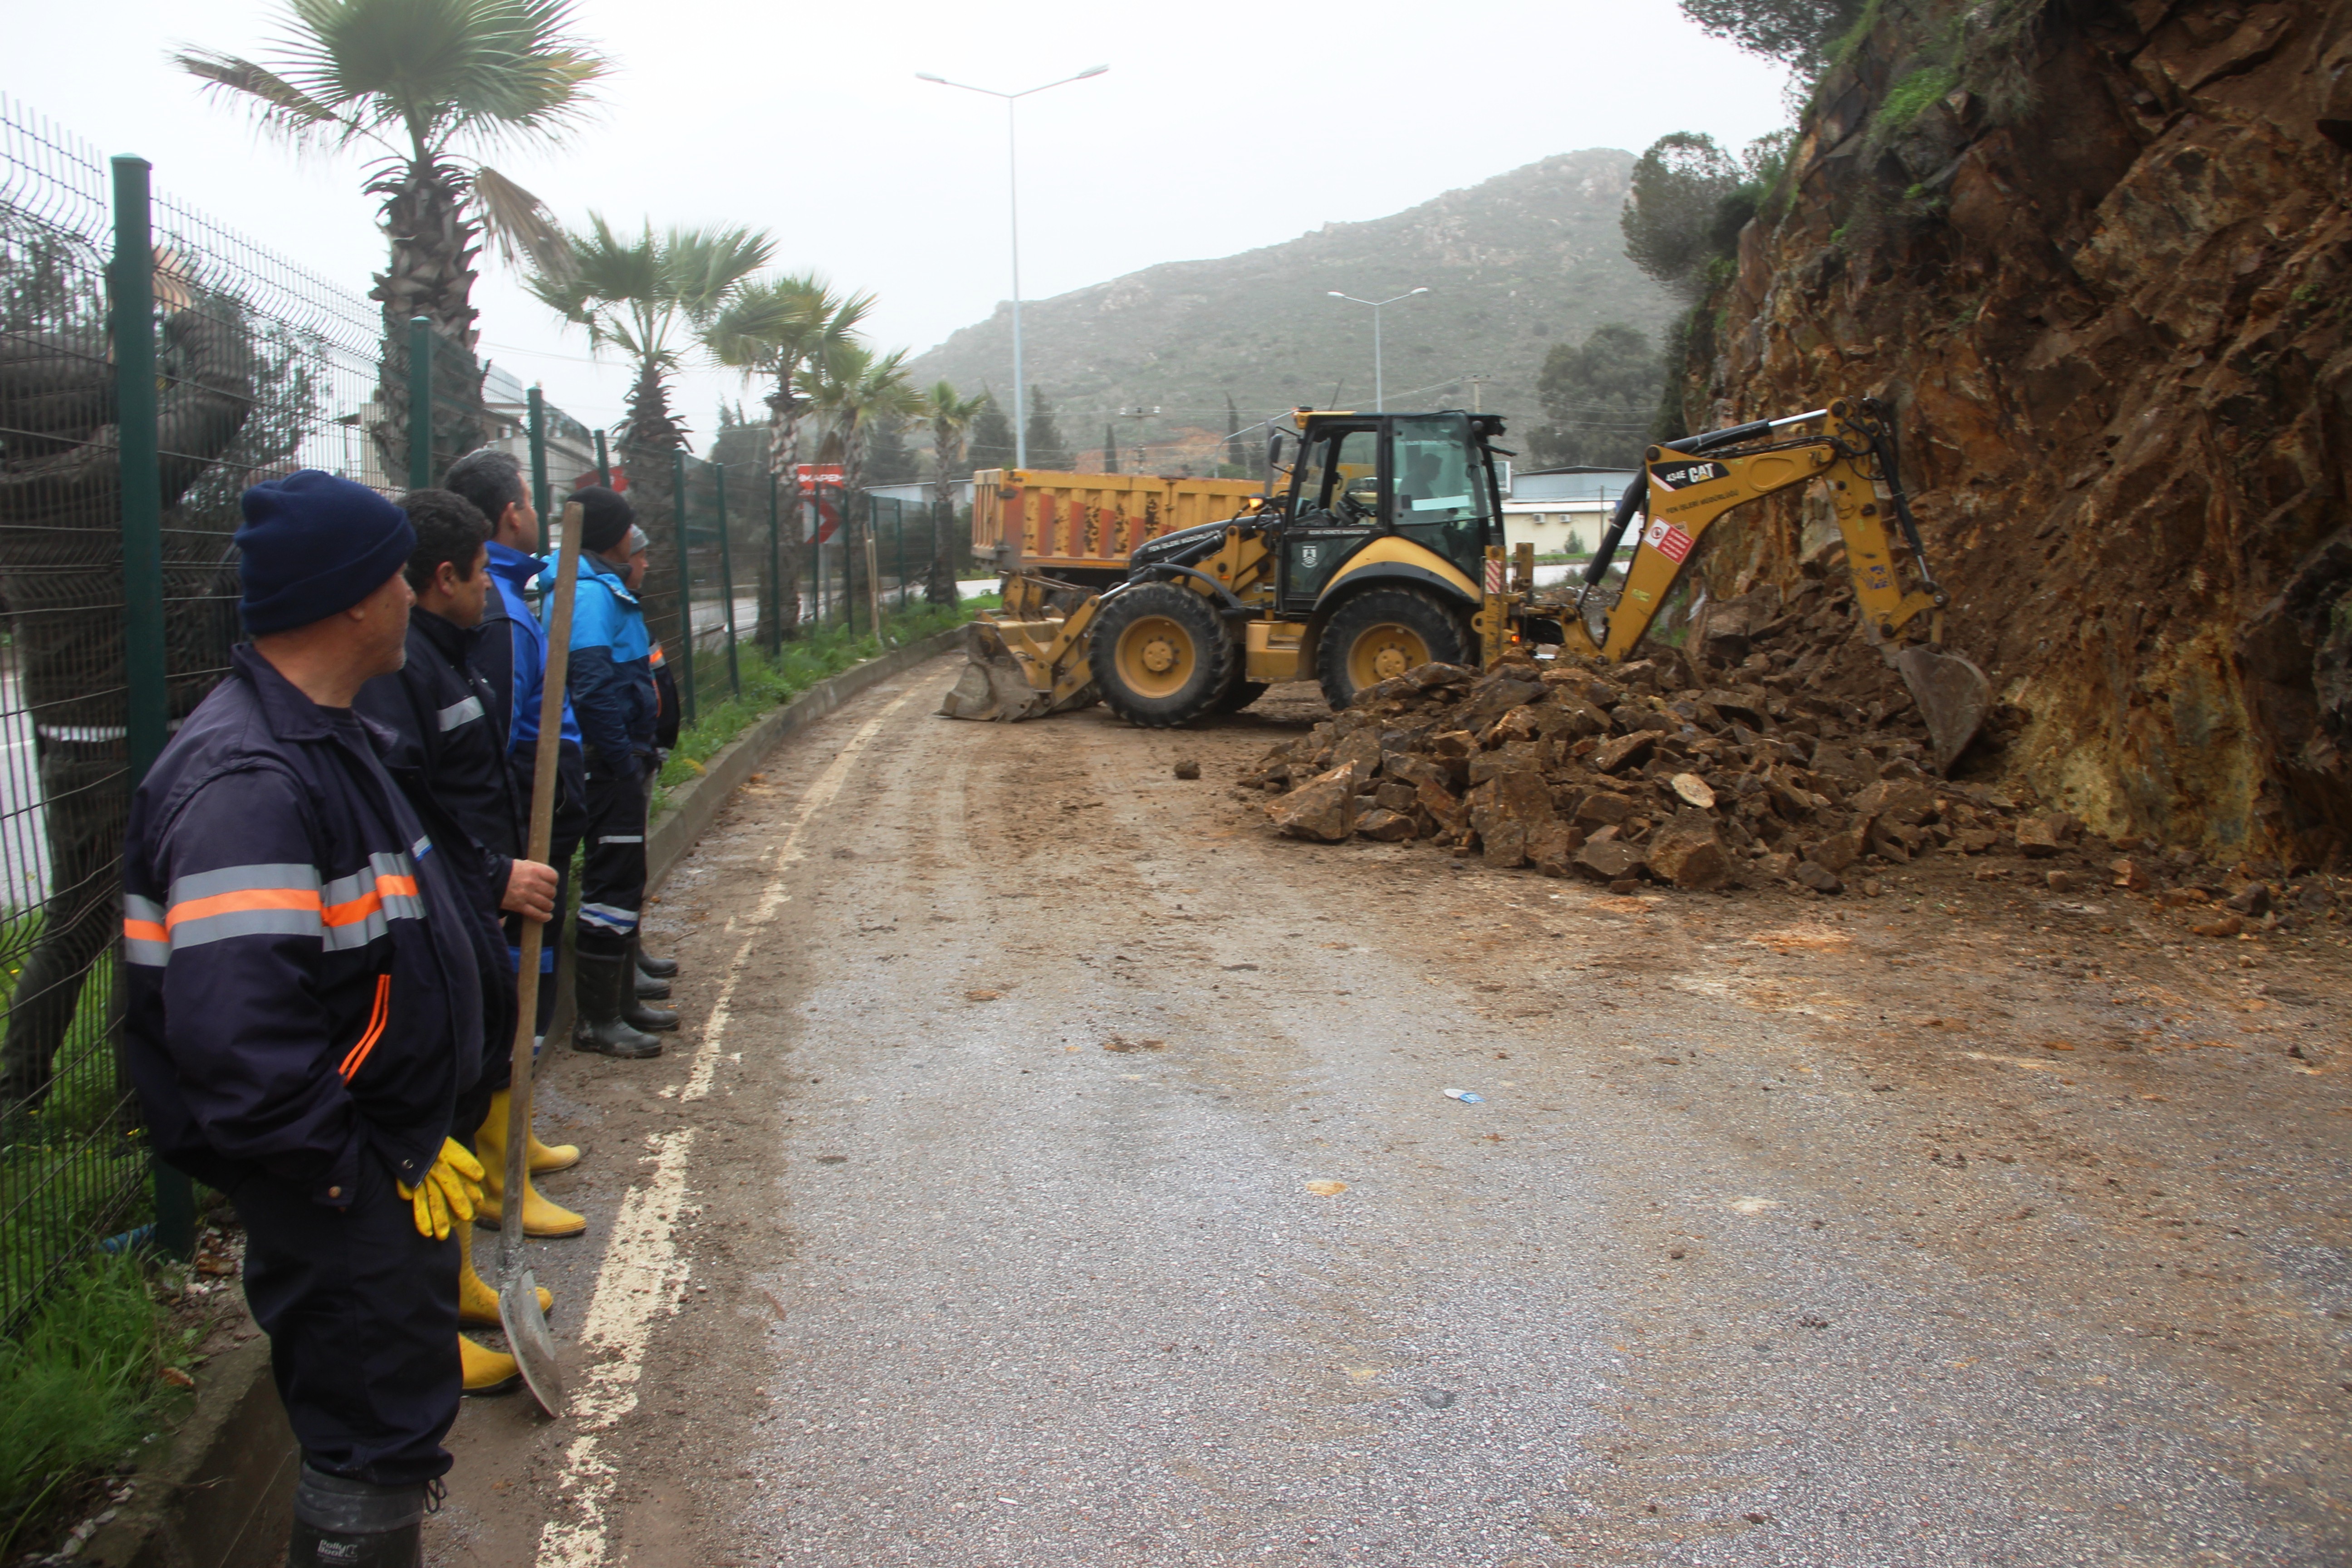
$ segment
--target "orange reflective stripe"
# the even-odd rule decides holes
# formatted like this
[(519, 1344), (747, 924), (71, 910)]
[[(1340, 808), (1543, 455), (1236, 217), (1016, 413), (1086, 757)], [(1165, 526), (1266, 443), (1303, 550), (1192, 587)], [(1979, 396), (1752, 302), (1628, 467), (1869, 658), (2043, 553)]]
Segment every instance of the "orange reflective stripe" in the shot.
[(377, 882), (377, 891), (385, 896), (399, 896), (416, 897), (417, 886), (415, 877), (380, 876)]
[(185, 900), (166, 911), (163, 923), (166, 931), (185, 921), (227, 913), (266, 910), (318, 910), (320, 899), (317, 889), (282, 888), (238, 890)]
[(355, 1075), (381, 1037), (388, 1020), (388, 1005), (392, 978), (388, 973), (378, 977), (373, 1009), (368, 1027), (360, 1040), (343, 1060), (339, 1070), (343, 1080), (349, 1082)]
[(382, 897), (380, 891), (371, 891), (358, 899), (343, 903), (324, 908), (321, 912), (323, 923), (332, 928), (355, 923), (380, 910), (382, 906)]
[(126, 918), (123, 923), (123, 933), (126, 940), (162, 942), (167, 941), (167, 927), (160, 922), (132, 920)]

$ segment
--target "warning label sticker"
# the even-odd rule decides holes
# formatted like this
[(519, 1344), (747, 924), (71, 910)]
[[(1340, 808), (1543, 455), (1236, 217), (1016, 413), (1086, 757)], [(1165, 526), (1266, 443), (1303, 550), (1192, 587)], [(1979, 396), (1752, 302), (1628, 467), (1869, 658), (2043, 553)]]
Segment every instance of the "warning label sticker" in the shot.
[(1652, 521), (1643, 535), (1644, 542), (1678, 564), (1685, 560), (1695, 543), (1694, 537), (1683, 529), (1662, 519)]

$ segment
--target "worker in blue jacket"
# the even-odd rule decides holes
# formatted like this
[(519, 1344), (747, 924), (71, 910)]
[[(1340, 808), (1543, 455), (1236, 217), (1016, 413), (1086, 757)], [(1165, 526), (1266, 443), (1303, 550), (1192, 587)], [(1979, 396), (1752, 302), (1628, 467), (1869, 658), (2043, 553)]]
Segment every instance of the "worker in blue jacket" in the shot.
[(462, 872), (384, 764), (395, 739), (352, 707), (363, 683), (403, 666), (411, 592), (403, 574), (416, 535), (402, 510), (370, 489), (312, 469), (247, 490), (236, 540), (248, 644), (235, 648), (229, 673), (184, 721), (132, 797), (124, 851), (125, 1058), (158, 1156), (226, 1194), (247, 1228), (244, 1289), (257, 1322), (269, 1334), (277, 1388), (302, 1452), (289, 1563), (407, 1568), (417, 1557), (426, 1489), (452, 1463), (441, 1443), (460, 1401), (454, 1218), (469, 1216), (481, 1166), (451, 1137), (453, 1109), (479, 1076), (484, 1043), (481, 957)]
[(575, 1017), (572, 1044), (580, 1050), (636, 1059), (659, 1054), (662, 1045), (652, 1031), (677, 1027), (676, 1014), (646, 1006), (635, 998), (635, 941), (646, 882), (645, 842), (656, 719), (649, 661), (650, 640), (637, 597), (626, 584), (631, 536), (636, 532), (629, 502), (609, 488), (590, 486), (572, 494), (582, 510), (582, 550), (570, 631), (568, 684), (583, 731), (587, 775), (587, 835), (580, 905), (574, 928)]
[[(471, 503), (452, 492), (429, 489), (408, 491), (399, 501), (419, 537), (404, 573), (416, 599), (409, 618), (404, 668), (367, 682), (353, 705), (399, 737), (389, 762), (397, 779), (429, 796), (419, 807), (445, 811), (457, 831), (441, 841), (442, 850), (468, 869), (484, 964), (485, 1058), (481, 1080), (455, 1113), (455, 1134), (485, 1165), (483, 1219), (500, 1218), (516, 994), (500, 911), (544, 922), (552, 919), (557, 879), (551, 867), (526, 858), (527, 826), (514, 795), (505, 735), (494, 718), (495, 689), (471, 661), (491, 583), (487, 568), (488, 523)], [(472, 1262), (472, 1223), (457, 1220), (459, 1320), (467, 1327), (501, 1327), (497, 1293), (479, 1277)], [(465, 1393), (499, 1393), (520, 1382), (513, 1358), (460, 1336)], [(586, 1230), (585, 1217), (553, 1204), (526, 1186), (526, 1233), (536, 1236), (576, 1236)]]

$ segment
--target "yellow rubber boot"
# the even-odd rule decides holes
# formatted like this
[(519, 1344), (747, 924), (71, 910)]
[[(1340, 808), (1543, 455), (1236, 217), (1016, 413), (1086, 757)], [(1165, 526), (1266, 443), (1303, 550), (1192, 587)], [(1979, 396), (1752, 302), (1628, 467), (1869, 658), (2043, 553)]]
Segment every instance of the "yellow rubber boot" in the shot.
[(533, 1129), (530, 1134), (526, 1155), (528, 1173), (533, 1176), (568, 1170), (579, 1162), (582, 1153), (575, 1144), (549, 1146), (541, 1142)]
[(467, 1396), (488, 1395), (504, 1394), (518, 1386), (520, 1381), (520, 1366), (511, 1355), (488, 1349), (462, 1334), (458, 1338), (462, 1369), (462, 1393)]
[[(504, 1182), (506, 1157), (505, 1140), (509, 1105), (509, 1091), (501, 1089), (493, 1095), (487, 1116), (478, 1132), (477, 1152), (486, 1173), (477, 1215), (488, 1224), (503, 1224)], [(522, 1233), (529, 1237), (559, 1238), (582, 1235), (587, 1227), (584, 1216), (556, 1205), (537, 1192), (525, 1171)]]
[[(472, 1226), (470, 1221), (453, 1220), (453, 1234), (458, 1241), (461, 1263), (458, 1283), (458, 1313), (461, 1325), (494, 1329), (502, 1327), (499, 1294), (478, 1276), (472, 1257)], [(553, 1299), (550, 1290), (541, 1286), (537, 1293), (542, 1315), (551, 1310)]]

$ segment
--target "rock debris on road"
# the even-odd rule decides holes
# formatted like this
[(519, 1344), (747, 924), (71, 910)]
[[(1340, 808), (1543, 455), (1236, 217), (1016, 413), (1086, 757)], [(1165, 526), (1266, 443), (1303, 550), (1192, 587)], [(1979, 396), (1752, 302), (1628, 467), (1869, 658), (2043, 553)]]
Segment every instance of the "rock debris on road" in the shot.
[[(548, 1193), (593, 1216), (585, 1241), (534, 1245), (578, 1383), (611, 1347), (577, 1342), (619, 1221), (680, 1128), (697, 1130), (641, 1355), (632, 1397), (583, 1475), (570, 1423), (536, 1422), (520, 1400), (469, 1404), (452, 1440), (460, 1463), (430, 1543), (436, 1563), (880, 1565), (1817, 1563), (2323, 1563), (2347, 1555), (2347, 1262), (2342, 947), (2320, 937), (2233, 944), (2226, 964), (2125, 913), (1948, 912), (1934, 900), (1627, 895), (1365, 841), (1336, 848), (1279, 839), (1228, 782), (1323, 713), (1282, 693), (1214, 729), (1155, 735), (1088, 712), (1010, 728), (930, 717), (954, 670), (941, 661), (856, 701), (781, 751), (662, 890), (652, 935), (681, 959), (686, 1027), (659, 1061), (552, 1060), (541, 1131), (590, 1150)], [(681, 1098), (736, 952), (746, 951), (701, 1100)], [(804, 800), (851, 735), (887, 712), (819, 810)], [(772, 885), (785, 900), (748, 949), (745, 910)]]

